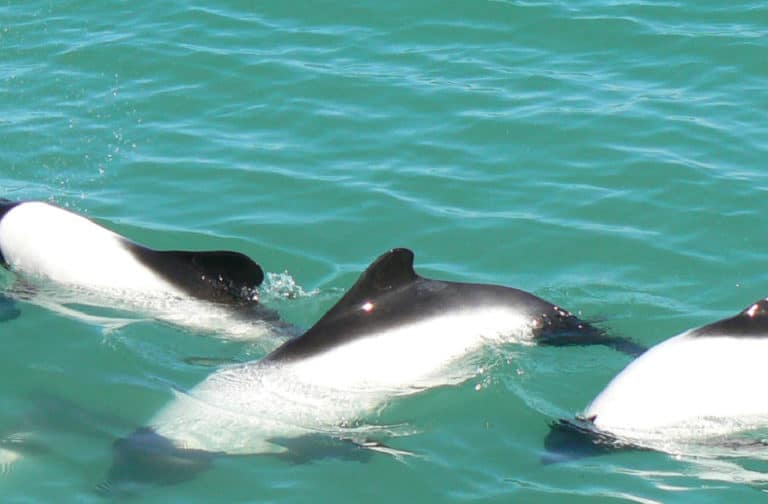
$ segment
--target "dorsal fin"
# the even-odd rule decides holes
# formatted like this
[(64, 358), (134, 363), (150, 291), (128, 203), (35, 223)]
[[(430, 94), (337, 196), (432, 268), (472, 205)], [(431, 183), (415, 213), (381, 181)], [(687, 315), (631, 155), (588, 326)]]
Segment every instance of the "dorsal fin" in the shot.
[[(364, 271), (356, 282), (342, 298), (317, 322), (303, 336), (286, 342), (264, 359), (268, 361), (292, 359), (311, 354), (319, 349), (356, 336), (356, 330), (362, 327), (367, 327), (370, 322), (369, 316), (375, 316), (378, 310), (370, 311), (365, 305), (371, 302), (370, 309), (374, 306), (377, 298), (387, 293), (409, 285), (420, 278), (413, 269), (414, 254), (411, 250), (403, 248), (395, 248), (380, 256)], [(342, 319), (345, 325), (345, 330), (340, 332), (335, 325)]]
[(383, 254), (373, 261), (344, 296), (340, 300), (326, 315), (332, 317), (339, 311), (349, 307), (364, 303), (370, 299), (410, 283), (419, 278), (413, 269), (414, 254), (411, 250), (404, 248), (395, 248)]
[(384, 292), (411, 282), (417, 278), (413, 265), (414, 261), (414, 253), (408, 248), (395, 248), (378, 257), (375, 261), (370, 264), (350, 290), (351, 292), (358, 288), (370, 291), (374, 293)]
[(768, 337), (768, 299), (761, 299), (748, 307), (735, 316), (715, 322), (700, 328), (692, 332), (692, 336), (719, 336), (742, 337)]
[(169, 281), (178, 286), (194, 297), (219, 302), (252, 302), (257, 300), (255, 290), (263, 281), (264, 275), (262, 268), (250, 258), (242, 253), (230, 251), (161, 251), (150, 249), (126, 240), (126, 245), (136, 258)]

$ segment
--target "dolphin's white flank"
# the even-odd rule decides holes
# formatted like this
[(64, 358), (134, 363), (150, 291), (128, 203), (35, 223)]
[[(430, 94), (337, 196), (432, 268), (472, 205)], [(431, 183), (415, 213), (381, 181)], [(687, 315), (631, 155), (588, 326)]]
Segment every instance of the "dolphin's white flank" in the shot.
[[(14, 202), (0, 199), (0, 262), (25, 280), (23, 291), (18, 297), (90, 323), (96, 320), (91, 314), (72, 309), (68, 304), (120, 309), (202, 331), (227, 339), (258, 339), (288, 330), (273, 311), (260, 307), (256, 289), (264, 278), (261, 267), (243, 254), (227, 251), (157, 251), (129, 240), (83, 216), (44, 202)], [(114, 324), (106, 323), (104, 327), (125, 324), (123, 316)]]
[(599, 430), (630, 441), (705, 438), (768, 425), (768, 402), (762, 400), (761, 389), (768, 381), (768, 301), (762, 300), (751, 305), (734, 317), (677, 335), (653, 347), (631, 363), (611, 381), (586, 409), (583, 415)]
[(35, 277), (49, 279), (65, 285), (87, 286), (96, 289), (120, 291), (135, 291), (152, 295), (185, 296), (184, 292), (141, 263), (126, 247), (122, 237), (80, 215), (44, 202), (31, 201), (18, 204), (9, 210), (0, 221), (0, 250), (10, 269)]

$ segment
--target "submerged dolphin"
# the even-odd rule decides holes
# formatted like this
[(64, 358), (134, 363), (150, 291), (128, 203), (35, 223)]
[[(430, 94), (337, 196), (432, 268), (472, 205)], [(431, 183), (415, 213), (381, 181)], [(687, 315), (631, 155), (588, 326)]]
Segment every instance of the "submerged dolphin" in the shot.
[[(155, 317), (183, 325), (215, 330), (226, 324), (221, 321), (234, 312), (240, 315), (247, 313), (250, 319), (277, 319), (276, 312), (260, 308), (257, 289), (264, 279), (263, 269), (256, 263), (241, 253), (229, 251), (160, 251), (138, 244), (107, 229), (82, 216), (44, 202), (16, 202), (0, 198), (0, 264), (30, 280), (49, 280), (71, 291), (72, 301), (83, 304), (117, 307), (146, 312)], [(44, 306), (56, 306), (53, 301), (42, 296), (38, 303)], [(73, 311), (61, 306), (61, 312), (68, 314)]]
[[(414, 253), (406, 249), (393, 249), (375, 260), (335, 306), (302, 336), (285, 343), (260, 361), (219, 369), (188, 393), (180, 393), (149, 422), (149, 427), (135, 433), (136, 443), (130, 443), (130, 437), (116, 445), (116, 461), (130, 460), (134, 464), (141, 465), (135, 446), (141, 446), (153, 465), (159, 457), (158, 449), (145, 449), (149, 445), (162, 448), (163, 456), (177, 462), (186, 452), (191, 456), (190, 468), (203, 468), (209, 460), (202, 453), (229, 454), (285, 453), (288, 440), (321, 434), (365, 441), (366, 436), (348, 428), (395, 396), (415, 393), (429, 387), (461, 382), (477, 372), (467, 359), (485, 347), (512, 342), (558, 342), (559, 334), (569, 343), (610, 342), (603, 333), (564, 310), (524, 291), (499, 286), (438, 281), (417, 276), (413, 268)], [(113, 468), (112, 474), (126, 474)]]
[(761, 299), (732, 317), (682, 333), (654, 346), (631, 363), (610, 381), (575, 422), (562, 420), (553, 430), (577, 432), (604, 446), (641, 447), (673, 452), (684, 451), (695, 445), (712, 445), (713, 439), (721, 446), (726, 435), (729, 439), (728, 446), (754, 446), (754, 439), (738, 444), (732, 436), (768, 426), (768, 403), (762, 399), (761, 389), (768, 381), (768, 299)]

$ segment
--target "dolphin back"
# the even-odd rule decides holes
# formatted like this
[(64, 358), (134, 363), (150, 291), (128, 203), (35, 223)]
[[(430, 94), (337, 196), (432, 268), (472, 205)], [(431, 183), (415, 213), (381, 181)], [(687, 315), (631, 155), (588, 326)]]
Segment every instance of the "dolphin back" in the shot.
[(727, 318), (699, 328), (688, 334), (692, 337), (715, 337), (720, 336), (737, 337), (763, 338), (768, 337), (768, 299), (762, 299), (749, 306), (733, 317)]
[(138, 260), (173, 284), (177, 286), (193, 297), (216, 302), (253, 302), (258, 300), (255, 289), (263, 282), (264, 274), (261, 266), (242, 253), (231, 251), (159, 251), (125, 240), (125, 245)]
[(377, 305), (376, 300), (399, 289), (403, 289), (422, 279), (415, 272), (413, 267), (414, 255), (410, 249), (396, 248), (378, 257), (362, 274), (349, 290), (325, 315), (300, 337), (286, 342), (266, 357), (266, 361), (293, 360), (307, 356), (352, 339), (369, 329), (372, 324), (370, 319), (388, 310)]

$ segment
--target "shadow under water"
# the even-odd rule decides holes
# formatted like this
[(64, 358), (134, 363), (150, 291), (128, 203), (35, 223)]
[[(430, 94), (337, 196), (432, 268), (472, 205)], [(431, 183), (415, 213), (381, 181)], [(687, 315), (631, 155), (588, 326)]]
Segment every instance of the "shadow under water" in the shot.
[(170, 440), (158, 434), (150, 428), (144, 427), (135, 431), (127, 437), (115, 441), (113, 445), (113, 460), (105, 481), (97, 486), (97, 493), (106, 496), (134, 495), (145, 489), (160, 486), (176, 485), (193, 479), (213, 466), (215, 460), (225, 457), (240, 458), (247, 457), (251, 458), (268, 456), (293, 465), (307, 464), (326, 459), (332, 459), (366, 463), (378, 452), (399, 458), (412, 453), (392, 449), (381, 443), (371, 440), (360, 442), (319, 433), (293, 438), (273, 438), (269, 441), (286, 449), (282, 452), (273, 454), (233, 455), (178, 447)]

